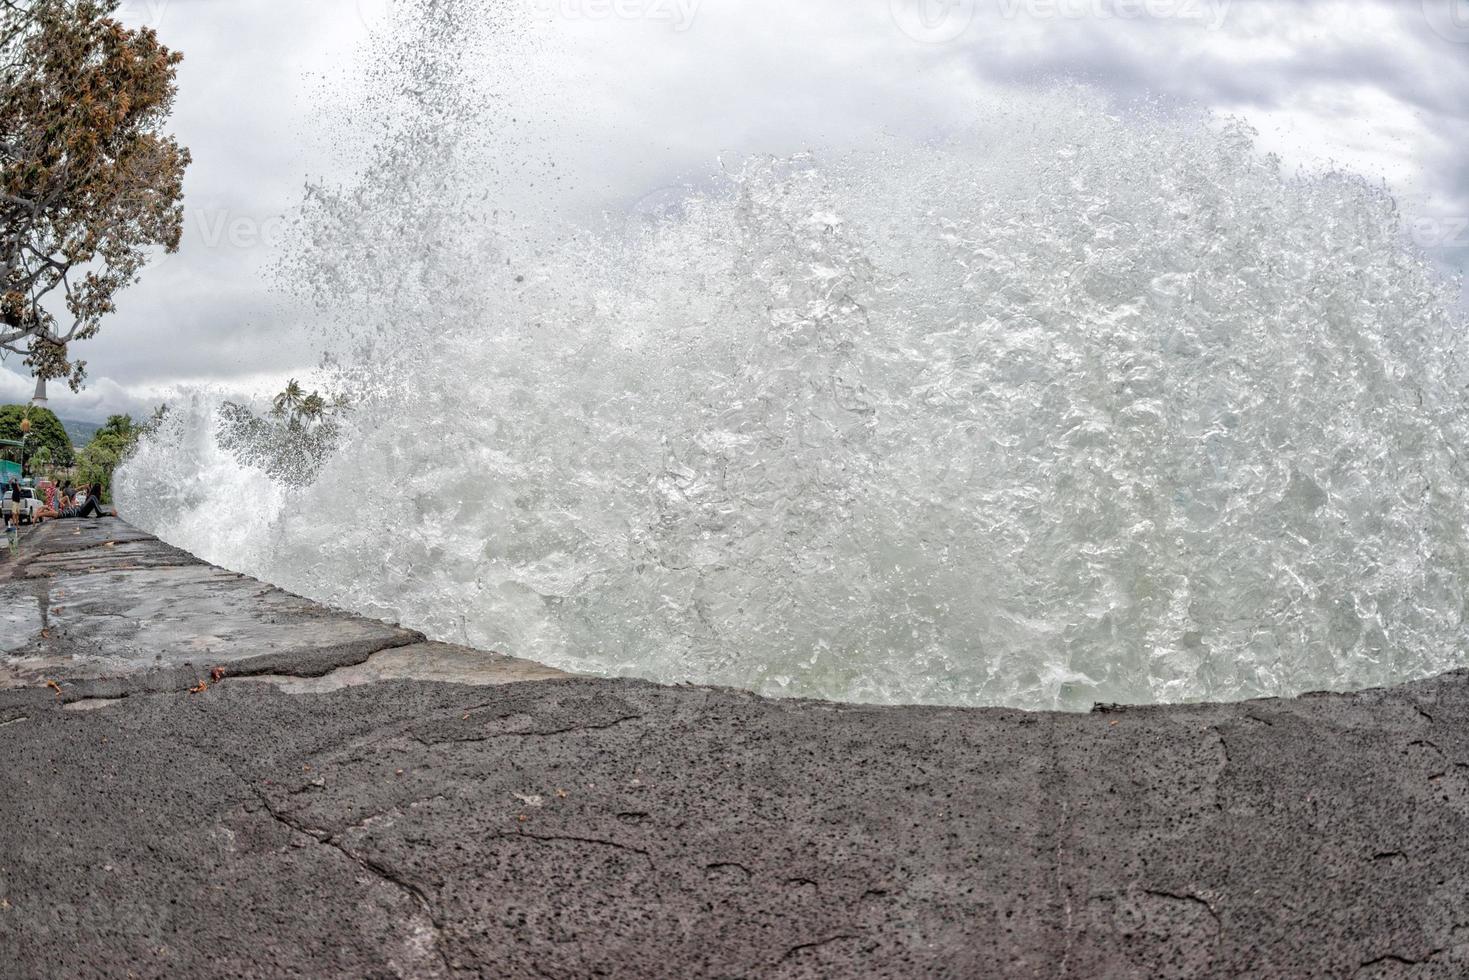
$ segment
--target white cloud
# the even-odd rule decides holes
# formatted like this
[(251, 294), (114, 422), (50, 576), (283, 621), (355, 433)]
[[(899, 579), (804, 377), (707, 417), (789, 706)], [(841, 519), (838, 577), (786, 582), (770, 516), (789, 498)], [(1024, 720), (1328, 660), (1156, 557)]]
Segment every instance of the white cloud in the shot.
[(28, 379), (5, 369), (0, 369), (0, 403), (10, 404), (23, 402), (29, 400), (34, 388), (34, 383)]
[[(882, 132), (922, 134), (962, 125), (974, 95), (998, 84), (1038, 85), (1062, 76), (1090, 82), (1126, 102), (1143, 97), (1189, 102), (1244, 116), (1261, 128), (1263, 145), (1298, 163), (1334, 161), (1387, 179), (1442, 230), (1469, 212), (1464, 146), (1469, 146), (1469, 49), (1436, 33), (1417, 2), (1232, 0), (957, 0), (969, 20), (944, 43), (925, 43), (903, 29), (908, 6), (923, 0), (681, 0), (675, 18), (588, 15), (581, 0), (539, 0), (500, 9), (519, 27), (485, 61), (484, 74), (518, 114), (504, 134), (506, 159), (555, 162), (556, 182), (525, 187), (527, 197), (555, 196), (563, 213), (580, 216), (625, 207), (689, 174), (706, 172), (718, 156), (860, 145)], [(304, 178), (340, 171), (345, 111), (358, 94), (344, 79), (344, 63), (396, 0), (131, 0), (124, 12), (158, 27), (165, 41), (186, 53), (174, 128), (195, 156), (186, 187), (189, 213), (183, 251), (145, 274), (99, 337), (77, 352), (90, 363), (92, 386), (81, 396), (57, 395), (80, 418), (145, 408), (168, 386), (186, 378), (242, 385), (309, 370), (318, 345), (310, 312), (271, 291), (267, 276), (276, 217), (299, 201)], [(0, 397), (28, 396), (29, 383), (0, 368)], [(1463, 266), (1469, 247), (1448, 241), (1433, 248), (1443, 262)], [(660, 0), (605, 6), (615, 11), (668, 9)]]

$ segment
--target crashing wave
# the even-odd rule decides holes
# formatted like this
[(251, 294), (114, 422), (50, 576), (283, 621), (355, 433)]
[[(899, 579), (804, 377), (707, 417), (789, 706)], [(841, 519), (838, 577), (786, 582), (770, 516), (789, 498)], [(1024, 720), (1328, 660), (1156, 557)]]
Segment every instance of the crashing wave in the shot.
[(1094, 703), (1232, 699), (1388, 683), (1461, 665), (1467, 600), (1464, 327), (1453, 289), (1403, 239), (1393, 199), (1383, 188), (1345, 173), (1285, 174), (1240, 125), (1140, 111), (1119, 118), (1086, 91), (1058, 89), (1012, 111), (976, 105), (973, 130), (944, 140), (836, 156), (757, 161), (711, 174), (638, 221), (528, 244), (525, 217), (497, 214), (472, 154), (442, 125), (431, 149), (391, 138), (356, 188), (315, 195), (301, 226), (291, 271), (341, 324), (330, 364), (355, 405), (309, 488), (287, 492), (221, 446), (212, 402), (182, 406), (117, 479), (125, 514), (171, 542), (302, 593), (468, 643), (584, 672), (734, 685), (772, 694), (861, 700), (1083, 709)]

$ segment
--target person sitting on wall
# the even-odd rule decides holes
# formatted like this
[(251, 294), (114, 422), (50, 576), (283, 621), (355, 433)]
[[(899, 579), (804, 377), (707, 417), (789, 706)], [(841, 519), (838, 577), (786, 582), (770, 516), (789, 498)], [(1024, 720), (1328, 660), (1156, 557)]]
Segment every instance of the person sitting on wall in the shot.
[(84, 518), (92, 516), (101, 517), (111, 516), (102, 511), (100, 503), (101, 497), (101, 486), (95, 484), (78, 492), (75, 504), (60, 510), (48, 507), (38, 511), (36, 517), (41, 520), (50, 519), (71, 519)]

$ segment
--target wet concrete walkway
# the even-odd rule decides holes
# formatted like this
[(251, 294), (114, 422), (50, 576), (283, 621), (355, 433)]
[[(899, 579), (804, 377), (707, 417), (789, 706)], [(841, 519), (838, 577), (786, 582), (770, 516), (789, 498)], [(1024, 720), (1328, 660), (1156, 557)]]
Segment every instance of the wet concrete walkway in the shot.
[(1017, 976), (1022, 977), (1465, 977), (1469, 965), (1469, 676), (1459, 673), (1393, 690), (1224, 706), (1134, 709), (1074, 715), (770, 701), (737, 691), (565, 677), (531, 663), (424, 642), (417, 634), (334, 611), (204, 564), (116, 521), (60, 523), (27, 535), (20, 560), (0, 564), (0, 936), (4, 976), (619, 977)]

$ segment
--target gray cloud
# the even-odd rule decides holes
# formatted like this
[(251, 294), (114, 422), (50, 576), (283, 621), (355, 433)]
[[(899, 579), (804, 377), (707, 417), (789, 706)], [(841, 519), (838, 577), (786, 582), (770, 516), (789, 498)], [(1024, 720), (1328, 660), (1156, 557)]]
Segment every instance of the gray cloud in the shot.
[[(555, 160), (560, 180), (526, 189), (527, 197), (556, 195), (568, 217), (632, 208), (650, 192), (707, 171), (718, 156), (859, 145), (884, 132), (921, 135), (964, 124), (967, 93), (995, 83), (1039, 85), (1061, 77), (1086, 81), (1126, 104), (1140, 99), (1196, 105), (1243, 116), (1261, 129), (1262, 145), (1294, 164), (1338, 163), (1388, 180), (1428, 230), (1420, 244), (1448, 268), (1465, 268), (1469, 233), (1451, 230), (1468, 211), (1469, 47), (1435, 32), (1419, 2), (1196, 2), (1202, 17), (1182, 16), (1191, 0), (1150, 0), (1165, 16), (1116, 17), (1117, 4), (1037, 0), (958, 0), (973, 21), (945, 43), (923, 43), (904, 33), (893, 13), (911, 0), (684, 0), (679, 18), (595, 16), (574, 0), (542, 0), (512, 8), (523, 29), (501, 57), (486, 59), (485, 76), (519, 108), (506, 158)], [(99, 337), (79, 352), (91, 364), (92, 385), (82, 397), (58, 393), (55, 408), (83, 418), (146, 408), (172, 383), (205, 381), (246, 388), (310, 369), (319, 344), (313, 312), (275, 290), (268, 274), (283, 216), (299, 203), (306, 178), (342, 179), (350, 169), (353, 91), (345, 67), (393, 0), (127, 0), (124, 15), (157, 27), (167, 42), (186, 53), (174, 129), (195, 155), (187, 183), (187, 224), (182, 251), (148, 270)], [(31, 388), (13, 363), (0, 368), (0, 398), (23, 398)], [(622, 11), (670, 9), (651, 2)]]

